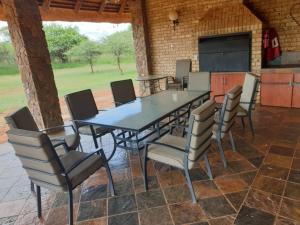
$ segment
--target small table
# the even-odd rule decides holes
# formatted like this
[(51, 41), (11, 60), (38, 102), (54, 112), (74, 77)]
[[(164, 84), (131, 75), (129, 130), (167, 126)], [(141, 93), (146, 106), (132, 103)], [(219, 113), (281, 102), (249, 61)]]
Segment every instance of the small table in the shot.
[(141, 82), (142, 86), (142, 97), (146, 92), (148, 88), (150, 92), (150, 94), (154, 94), (160, 91), (162, 91), (162, 89), (160, 86), (160, 80), (165, 79), (169, 78), (168, 77), (167, 75), (149, 75), (145, 76), (138, 76), (136, 79), (136, 80)]
[[(143, 143), (146, 138), (154, 140), (169, 132), (169, 124), (174, 122), (178, 119), (176, 117), (163, 122), (162, 121), (174, 114), (181, 114), (181, 109), (186, 108), (190, 109), (191, 105), (196, 101), (208, 95), (211, 91), (163, 91), (156, 94), (145, 97), (98, 114), (93, 117), (80, 121), (80, 123), (91, 125), (98, 125), (102, 127), (120, 130), (118, 134), (112, 132), (113, 138), (116, 146), (120, 148), (133, 150), (134, 149), (138, 151), (140, 157), (140, 150), (144, 147)], [(115, 148), (111, 155), (110, 159), (115, 152)], [(148, 131), (145, 135), (143, 131)]]

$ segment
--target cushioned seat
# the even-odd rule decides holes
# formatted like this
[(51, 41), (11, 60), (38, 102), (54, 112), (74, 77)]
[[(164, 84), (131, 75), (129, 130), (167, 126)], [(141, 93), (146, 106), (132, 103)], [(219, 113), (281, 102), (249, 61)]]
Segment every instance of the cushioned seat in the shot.
[(193, 202), (196, 202), (196, 198), (193, 189), (189, 173), (189, 170), (195, 166), (198, 160), (203, 158), (205, 161), (208, 175), (212, 180), (212, 175), (207, 155), (208, 150), (210, 149), (212, 132), (212, 127), (214, 123), (215, 104), (216, 104), (214, 100), (209, 100), (191, 112), (190, 121), (187, 138), (184, 138), (170, 135), (166, 135), (153, 142), (147, 143), (146, 146), (144, 158), (144, 167), (145, 187), (147, 190), (147, 160), (150, 159), (184, 170), (192, 197)]

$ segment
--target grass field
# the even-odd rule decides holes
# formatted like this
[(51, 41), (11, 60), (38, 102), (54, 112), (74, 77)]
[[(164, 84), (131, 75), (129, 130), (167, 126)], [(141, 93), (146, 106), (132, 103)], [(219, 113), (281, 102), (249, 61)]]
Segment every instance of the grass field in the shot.
[[(95, 67), (95, 73), (91, 73), (88, 65), (77, 64), (66, 66), (67, 68), (60, 68), (64, 66), (58, 65), (54, 65), (54, 71), (56, 84), (60, 98), (68, 93), (89, 88), (93, 90), (106, 89), (110, 89), (110, 82), (112, 81), (124, 79), (129, 78), (135, 79), (136, 75), (136, 68), (134, 63), (127, 62), (121, 66), (124, 71), (124, 75), (121, 75), (117, 69), (116, 65), (109, 63), (104, 64), (102, 61), (99, 65), (99, 61)], [(0, 70), (2, 70), (0, 77), (0, 113), (9, 110), (14, 109), (21, 106), (26, 105), (26, 101), (24, 92), (21, 81), (21, 76), (17, 73), (12, 73), (13, 68), (9, 68), (7, 76), (3, 70), (3, 66)]]

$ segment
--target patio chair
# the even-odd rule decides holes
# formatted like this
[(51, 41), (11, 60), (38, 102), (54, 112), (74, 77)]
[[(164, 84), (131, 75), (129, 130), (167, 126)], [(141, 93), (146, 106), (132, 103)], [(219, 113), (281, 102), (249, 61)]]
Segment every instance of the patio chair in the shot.
[[(188, 81), (188, 85), (187, 89), (190, 91), (210, 91), (211, 89), (211, 77), (210, 72), (190, 72), (189, 74)], [(201, 99), (201, 103), (208, 100), (210, 97), (210, 95), (208, 95)]]
[(100, 138), (107, 134), (111, 134), (113, 138), (114, 144), (113, 150), (110, 157), (106, 157), (110, 160), (114, 153), (116, 149), (116, 145), (114, 135), (112, 129), (106, 128), (100, 126), (92, 125), (87, 125), (79, 121), (90, 118), (98, 114), (102, 110), (98, 110), (91, 90), (89, 89), (84, 90), (72, 93), (65, 96), (65, 99), (74, 124), (76, 129), (79, 133), (79, 134), (92, 136), (95, 147), (96, 148), (100, 147), (99, 146), (96, 138)]
[(79, 147), (80, 141), (80, 137), (78, 133), (77, 133), (72, 125), (62, 125), (41, 130), (40, 130), (35, 122), (33, 117), (28, 107), (24, 107), (12, 113), (5, 117), (5, 119), (10, 129), (16, 128), (31, 131), (38, 131), (49, 132), (54, 131), (60, 129), (71, 128), (74, 132), (70, 134), (63, 133), (65, 134), (62, 136), (56, 135), (51, 136), (51, 133), (50, 135), (51, 141), (55, 148), (59, 156), (60, 156), (71, 150), (75, 150)]
[(7, 132), (9, 141), (13, 146), (16, 154), (19, 158), (30, 179), (37, 187), (37, 197), (38, 217), (42, 218), (41, 195), (41, 187), (52, 190), (59, 191), (68, 191), (69, 208), (69, 225), (73, 225), (73, 196), (72, 191), (79, 185), (100, 168), (104, 165), (108, 178), (110, 191), (114, 196), (114, 186), (108, 163), (102, 149), (99, 149), (91, 153), (85, 153), (77, 151), (70, 151), (60, 158), (56, 152), (49, 138), (45, 133), (34, 131), (16, 129), (12, 129)]
[(136, 96), (132, 80), (130, 79), (126, 79), (128, 80), (123, 80), (111, 82), (111, 88), (114, 100), (115, 106), (119, 106), (136, 100)]
[(244, 118), (248, 116), (249, 123), (251, 130), (252, 135), (254, 138), (254, 128), (252, 120), (252, 112), (255, 108), (256, 100), (257, 95), (259, 86), (259, 81), (258, 77), (250, 73), (246, 73), (245, 80), (244, 79), (243, 89), (239, 106), (237, 116), (240, 117), (243, 127), (244, 128), (245, 127)]
[(233, 137), (231, 130), (232, 126), (233, 126), (235, 121), (235, 117), (237, 114), (239, 106), (241, 96), (242, 92), (242, 87), (238, 85), (233, 88), (226, 94), (222, 105), (218, 110), (215, 115), (215, 121), (216, 123), (213, 128), (213, 134), (212, 138), (216, 140), (219, 151), (225, 168), (227, 167), (227, 163), (222, 145), (222, 140), (228, 132), (233, 151), (236, 151), (235, 143)]
[[(42, 130), (40, 131), (46, 132), (50, 132), (56, 129), (60, 129), (70, 127), (73, 129), (74, 133), (72, 134), (65, 134), (62, 136), (58, 136), (52, 137), (51, 141), (58, 155), (61, 156), (67, 152), (72, 150), (76, 150), (79, 146), (80, 142), (80, 138), (78, 134), (79, 133), (76, 133), (72, 125), (60, 125), (62, 126), (58, 126)], [(28, 107), (24, 107), (12, 113), (5, 117), (6, 122), (8, 125), (10, 129), (21, 129), (29, 131), (39, 131), (39, 129)], [(31, 190), (34, 191), (34, 185), (31, 181)]]
[(193, 188), (189, 173), (189, 170), (195, 166), (197, 161), (201, 158), (205, 159), (206, 168), (210, 179), (213, 179), (209, 162), (207, 157), (207, 153), (210, 149), (211, 143), (212, 130), (214, 123), (215, 106), (216, 104), (214, 100), (209, 100), (199, 107), (192, 111), (190, 118), (187, 138), (169, 135), (167, 135), (154, 142), (148, 142), (146, 145), (144, 157), (144, 169), (145, 189), (147, 190), (148, 186), (147, 175), (147, 162), (149, 159), (170, 165), (177, 168), (184, 170), (190, 192), (194, 203), (196, 202), (196, 197)]
[(167, 80), (167, 89), (180, 90), (184, 89), (187, 85), (187, 81), (189, 73), (191, 70), (191, 66), (192, 64), (190, 59), (183, 59), (181, 60), (177, 60), (176, 63), (176, 70), (175, 77), (170, 76)]

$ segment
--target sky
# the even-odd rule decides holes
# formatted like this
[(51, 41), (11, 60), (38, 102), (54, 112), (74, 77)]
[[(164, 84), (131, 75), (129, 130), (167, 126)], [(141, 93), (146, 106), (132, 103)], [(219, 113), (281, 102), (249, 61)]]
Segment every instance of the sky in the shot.
[[(89, 37), (90, 39), (95, 40), (100, 40), (104, 37), (118, 31), (122, 31), (127, 29), (127, 28), (131, 25), (127, 23), (121, 24), (101, 23), (80, 22), (61, 22), (57, 21), (59, 22), (43, 22), (43, 24), (59, 24), (63, 26), (77, 26), (79, 29), (80, 33)], [(1, 22), (0, 20), (0, 28), (8, 25), (6, 22)]]

